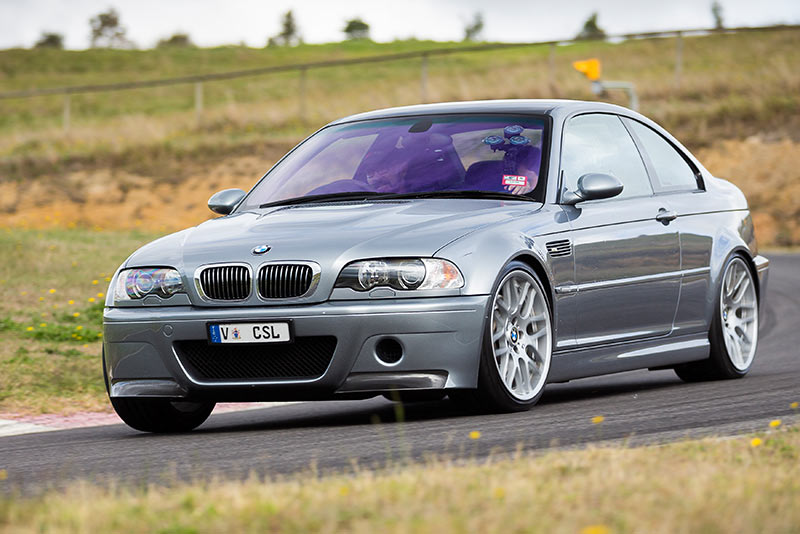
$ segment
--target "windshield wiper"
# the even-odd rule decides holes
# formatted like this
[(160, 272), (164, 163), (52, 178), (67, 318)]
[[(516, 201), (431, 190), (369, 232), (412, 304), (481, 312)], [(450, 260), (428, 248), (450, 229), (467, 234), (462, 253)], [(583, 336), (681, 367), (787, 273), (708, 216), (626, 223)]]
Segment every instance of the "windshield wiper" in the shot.
[(456, 190), (452, 191), (441, 191), (406, 193), (400, 193), (384, 194), (377, 196), (371, 197), (370, 200), (398, 199), (414, 199), (437, 198), (464, 198), (487, 199), (510, 200), (533, 202), (539, 202), (535, 199), (524, 195), (516, 195), (511, 193), (491, 191), (469, 190)]
[(382, 193), (370, 191), (362, 191), (360, 192), (347, 192), (326, 194), (312, 195), (292, 198), (261, 204), (258, 208), (266, 208), (270, 207), (321, 202), (340, 200), (366, 200), (378, 196), (382, 196)]

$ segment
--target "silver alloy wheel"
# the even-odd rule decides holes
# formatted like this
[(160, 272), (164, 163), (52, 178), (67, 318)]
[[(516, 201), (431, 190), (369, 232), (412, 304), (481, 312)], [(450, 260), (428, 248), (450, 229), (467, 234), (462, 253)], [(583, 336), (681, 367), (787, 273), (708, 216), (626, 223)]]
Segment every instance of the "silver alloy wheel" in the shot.
[(728, 356), (733, 366), (740, 371), (746, 371), (752, 363), (755, 354), (758, 332), (758, 314), (757, 299), (754, 284), (750, 270), (741, 258), (735, 258), (728, 264), (724, 274), (720, 298), (720, 308), (722, 333)]
[(546, 298), (540, 285), (531, 275), (521, 270), (514, 270), (506, 275), (501, 282), (493, 300), (491, 323), (493, 359), (502, 382), (507, 390), (515, 399), (523, 401), (532, 399), (540, 392), (545, 383), (551, 361), (552, 338), (550, 316)]

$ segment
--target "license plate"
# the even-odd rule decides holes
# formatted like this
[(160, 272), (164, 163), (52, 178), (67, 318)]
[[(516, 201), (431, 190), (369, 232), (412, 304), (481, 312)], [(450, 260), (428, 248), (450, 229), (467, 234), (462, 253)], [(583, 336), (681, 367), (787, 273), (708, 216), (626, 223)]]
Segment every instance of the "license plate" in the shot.
[(236, 343), (283, 343), (291, 341), (291, 334), (288, 322), (269, 322), (265, 323), (243, 323), (209, 324), (209, 338), (210, 342), (215, 344)]

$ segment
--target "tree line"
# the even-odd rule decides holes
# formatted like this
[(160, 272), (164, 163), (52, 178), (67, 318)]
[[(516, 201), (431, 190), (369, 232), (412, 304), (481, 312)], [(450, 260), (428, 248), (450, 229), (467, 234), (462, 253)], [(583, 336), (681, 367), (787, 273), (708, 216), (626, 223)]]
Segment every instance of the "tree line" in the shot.
[[(127, 28), (122, 25), (119, 14), (115, 9), (111, 8), (89, 19), (91, 48), (134, 49), (137, 45), (127, 37)], [(304, 42), (292, 9), (281, 16), (281, 31), (277, 34), (267, 38), (267, 47), (296, 46)], [(361, 40), (370, 40), (370, 25), (361, 18), (357, 17), (346, 21), (342, 31), (346, 40), (354, 41)], [(575, 38), (581, 40), (604, 39), (607, 33), (598, 25), (598, 13), (594, 12), (586, 20)], [(475, 42), (483, 40), (484, 20), (482, 12), (476, 12), (470, 21), (465, 24), (463, 32), (463, 41)], [(187, 32), (177, 32), (172, 35), (161, 39), (156, 44), (156, 48), (187, 48), (196, 47)], [(63, 49), (65, 39), (61, 33), (45, 31), (34, 45), (35, 48), (52, 48)], [(714, 0), (710, 6), (715, 29), (724, 30), (722, 6), (718, 1)]]

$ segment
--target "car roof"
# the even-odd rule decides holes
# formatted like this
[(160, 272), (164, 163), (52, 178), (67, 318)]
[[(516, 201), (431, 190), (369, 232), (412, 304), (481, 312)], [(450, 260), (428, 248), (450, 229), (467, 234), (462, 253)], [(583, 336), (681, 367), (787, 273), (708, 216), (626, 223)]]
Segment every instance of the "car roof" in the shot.
[(351, 115), (334, 121), (329, 124), (337, 124), (365, 120), (427, 115), (473, 113), (543, 114), (547, 115), (560, 114), (566, 114), (578, 111), (600, 111), (630, 114), (631, 110), (623, 107), (601, 102), (573, 100), (517, 99), (489, 100), (455, 102), (415, 105), (382, 109)]

